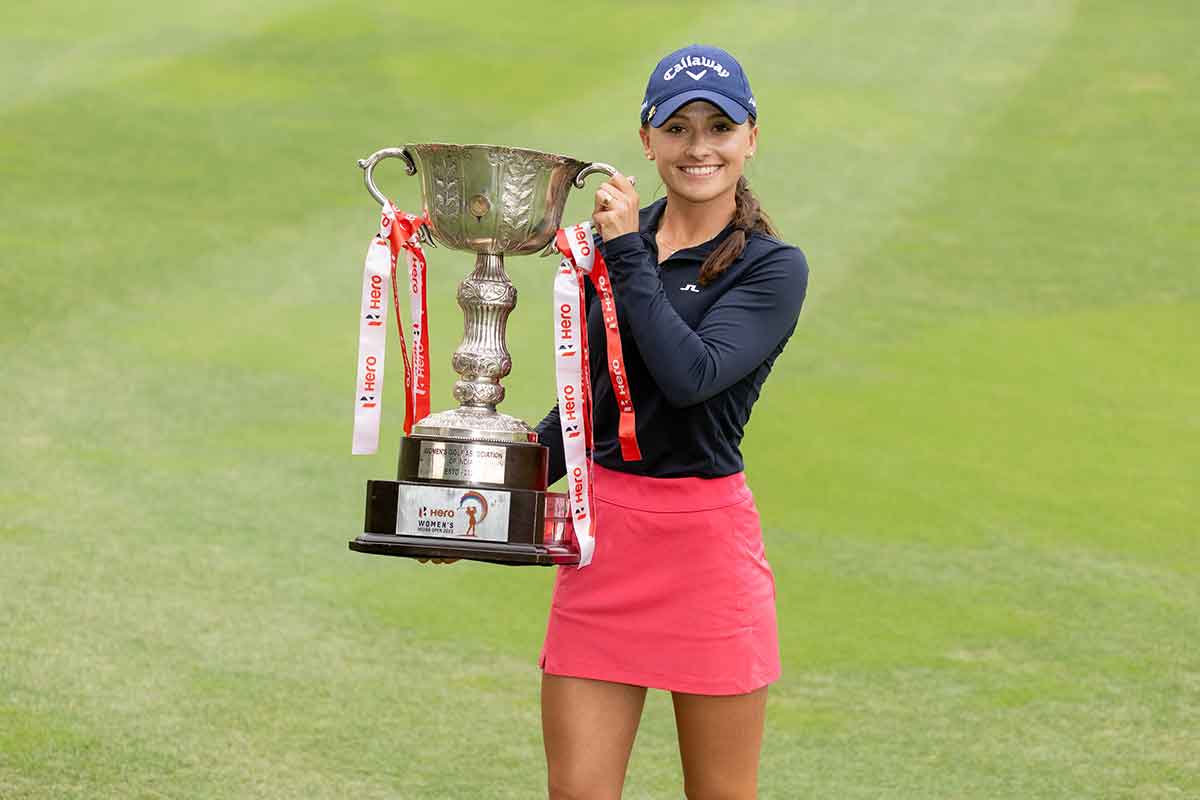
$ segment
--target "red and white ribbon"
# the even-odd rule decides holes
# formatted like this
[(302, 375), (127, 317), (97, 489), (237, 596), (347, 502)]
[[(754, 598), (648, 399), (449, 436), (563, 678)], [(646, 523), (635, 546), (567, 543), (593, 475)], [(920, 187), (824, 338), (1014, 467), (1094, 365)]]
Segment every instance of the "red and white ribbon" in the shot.
[[(417, 233), (425, 218), (400, 212), (390, 203), (382, 209), (379, 232), (369, 246), (364, 266), (359, 332), (359, 344), (352, 454), (374, 454), (378, 448), (383, 393), (387, 314), (386, 289), (390, 279), (405, 369), (406, 409), (404, 431), (410, 433), (414, 418), (418, 421), (429, 413), (428, 325), (425, 281), (426, 261)], [(413, 341), (413, 360), (410, 364), (400, 317), (397, 272), (397, 260), (402, 249), (406, 256)]]
[(563, 256), (554, 284), (556, 362), (556, 384), (574, 531), (580, 550), (579, 569), (591, 563), (595, 545), (591, 458), (592, 445), (590, 367), (588, 347), (584, 275), (591, 279), (599, 296), (604, 317), (609, 375), (620, 408), (619, 439), (624, 461), (640, 460), (633, 404), (626, 377), (617, 321), (616, 306), (606, 264), (595, 248), (590, 221), (557, 231), (556, 246)]
[[(398, 224), (393, 230), (392, 239), (398, 239), (406, 255), (410, 308), (410, 327), (412, 346), (411, 377), (406, 371), (406, 399), (405, 434), (410, 433), (413, 424), (430, 415), (429, 333), (426, 280), (427, 276), (427, 261), (418, 236), (419, 227), (426, 222), (426, 218), (405, 214), (398, 218)], [(393, 297), (398, 310), (399, 304), (396, 285), (395, 260), (393, 260)], [(395, 232), (397, 228), (402, 230), (401, 235)]]

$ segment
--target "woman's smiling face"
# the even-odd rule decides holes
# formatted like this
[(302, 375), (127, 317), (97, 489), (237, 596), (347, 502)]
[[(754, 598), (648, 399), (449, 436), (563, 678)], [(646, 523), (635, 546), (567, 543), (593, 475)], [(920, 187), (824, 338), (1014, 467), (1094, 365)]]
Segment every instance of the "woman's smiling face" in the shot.
[(694, 101), (680, 108), (660, 127), (644, 126), (640, 132), (646, 154), (655, 160), (659, 174), (670, 193), (692, 203), (703, 203), (734, 191), (743, 172), (746, 158), (754, 153), (758, 129), (750, 119), (740, 125), (735, 123), (716, 106), (705, 101)]

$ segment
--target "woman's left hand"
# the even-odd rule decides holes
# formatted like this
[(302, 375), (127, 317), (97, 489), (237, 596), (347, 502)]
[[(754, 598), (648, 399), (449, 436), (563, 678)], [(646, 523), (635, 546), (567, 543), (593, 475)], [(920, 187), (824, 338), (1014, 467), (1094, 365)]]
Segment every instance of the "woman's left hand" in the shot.
[(592, 219), (598, 229), (603, 240), (608, 241), (628, 233), (639, 231), (639, 198), (634, 185), (633, 178), (617, 173), (597, 189)]

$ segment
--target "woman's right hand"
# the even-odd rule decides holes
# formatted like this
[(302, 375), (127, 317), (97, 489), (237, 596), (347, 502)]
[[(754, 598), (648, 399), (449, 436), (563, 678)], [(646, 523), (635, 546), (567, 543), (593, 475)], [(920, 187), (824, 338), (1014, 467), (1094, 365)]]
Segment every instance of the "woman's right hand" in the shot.
[(596, 190), (592, 218), (604, 241), (608, 241), (619, 236), (639, 230), (639, 197), (636, 190), (634, 178), (618, 172)]

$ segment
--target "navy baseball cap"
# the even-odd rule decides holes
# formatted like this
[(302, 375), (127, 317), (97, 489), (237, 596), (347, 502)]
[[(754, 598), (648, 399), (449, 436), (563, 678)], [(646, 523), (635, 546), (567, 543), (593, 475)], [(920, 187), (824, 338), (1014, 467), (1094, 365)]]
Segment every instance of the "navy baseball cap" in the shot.
[(650, 76), (640, 114), (641, 122), (659, 127), (684, 104), (697, 100), (706, 100), (719, 108), (734, 122), (741, 125), (748, 117), (757, 119), (758, 114), (755, 101), (746, 76), (739, 63), (727, 52), (719, 48), (701, 45), (692, 45), (669, 54), (660, 61)]

